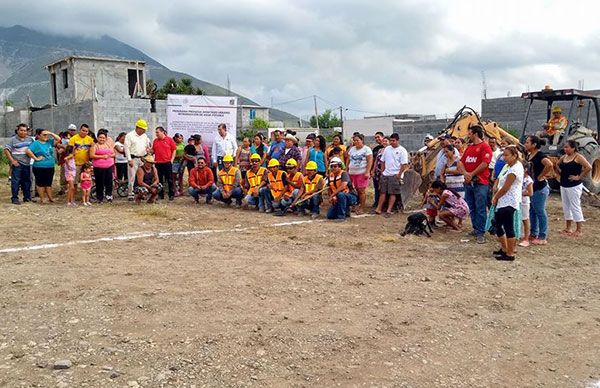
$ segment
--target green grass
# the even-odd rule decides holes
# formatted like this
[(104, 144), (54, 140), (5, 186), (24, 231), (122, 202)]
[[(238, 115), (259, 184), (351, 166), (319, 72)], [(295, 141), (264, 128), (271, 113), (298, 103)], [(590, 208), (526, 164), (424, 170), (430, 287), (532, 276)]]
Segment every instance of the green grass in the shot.
[(7, 177), (9, 172), (9, 161), (3, 151), (0, 155), (0, 177)]

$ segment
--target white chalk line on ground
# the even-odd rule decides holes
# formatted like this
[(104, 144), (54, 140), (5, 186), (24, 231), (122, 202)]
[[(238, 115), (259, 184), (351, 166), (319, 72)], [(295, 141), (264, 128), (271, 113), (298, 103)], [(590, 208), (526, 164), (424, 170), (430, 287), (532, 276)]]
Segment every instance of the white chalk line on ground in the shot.
[[(71, 241), (62, 243), (50, 243), (18, 247), (13, 247), (0, 249), (0, 254), (49, 249), (102, 242), (121, 241), (127, 241), (145, 238), (155, 237), (160, 238), (166, 238), (180, 236), (187, 236), (231, 232), (240, 232), (259, 229), (258, 226), (227, 229), (211, 229), (184, 231), (164, 232), (139, 232), (115, 236), (110, 236), (93, 239)], [(307, 224), (324, 221), (322, 220), (305, 220), (301, 221), (280, 222), (268, 225), (265, 227), (280, 227)], [(363, 218), (371, 215), (358, 215), (351, 218)]]

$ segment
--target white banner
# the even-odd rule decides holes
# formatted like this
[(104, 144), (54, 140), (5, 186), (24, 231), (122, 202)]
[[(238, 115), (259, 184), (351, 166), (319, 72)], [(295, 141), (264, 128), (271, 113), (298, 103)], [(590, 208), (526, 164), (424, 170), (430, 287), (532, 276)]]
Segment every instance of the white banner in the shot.
[(171, 95), (170, 93), (167, 97), (167, 127), (169, 135), (173, 136), (176, 133), (181, 133), (184, 137), (184, 142), (194, 134), (198, 134), (202, 136), (202, 142), (210, 148), (214, 140), (218, 133), (217, 128), (220, 123), (226, 124), (228, 132), (235, 138), (237, 126), (237, 97), (219, 96), (189, 95)]

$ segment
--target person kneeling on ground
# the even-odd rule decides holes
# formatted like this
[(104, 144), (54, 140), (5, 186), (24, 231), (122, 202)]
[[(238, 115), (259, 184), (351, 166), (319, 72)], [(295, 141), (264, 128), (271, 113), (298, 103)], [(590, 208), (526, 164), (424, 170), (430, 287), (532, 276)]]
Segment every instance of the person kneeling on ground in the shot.
[(196, 163), (197, 166), (190, 171), (189, 178), (189, 184), (188, 193), (195, 199), (195, 203), (199, 203), (199, 199), (200, 195), (206, 195), (206, 204), (211, 204), (213, 193), (216, 188), (214, 181), (214, 177), (211, 169), (207, 167), (206, 160), (201, 156)]
[(333, 157), (330, 162), (329, 168), (330, 168), (328, 193), (330, 205), (331, 205), (327, 213), (327, 218), (338, 221), (345, 221), (347, 217), (350, 217), (351, 207), (358, 203), (358, 196), (352, 192), (352, 185), (348, 173), (342, 170), (342, 159), (335, 157)]
[(298, 162), (294, 159), (289, 159), (286, 163), (286, 171), (287, 169), (286, 177), (288, 182), (281, 202), (282, 210), (276, 215), (284, 215), (288, 207), (293, 208), (292, 204), (293, 204), (298, 195), (300, 189), (303, 185), (303, 177), (302, 173), (298, 171)]
[(431, 191), (438, 195), (440, 199), (436, 206), (439, 218), (454, 230), (459, 232), (461, 229), (463, 220), (468, 216), (469, 212), (468, 206), (465, 200), (460, 195), (452, 189), (447, 188), (443, 182), (439, 181), (434, 181), (431, 185)]
[(162, 187), (159, 181), (157, 170), (154, 165), (154, 158), (152, 155), (148, 155), (141, 158), (143, 163), (137, 170), (134, 185), (135, 200), (137, 204), (140, 204), (141, 200), (146, 199), (146, 196), (149, 196), (147, 203), (154, 203), (156, 198)]
[(268, 164), (269, 171), (266, 178), (266, 186), (261, 188), (259, 192), (263, 199), (265, 206), (265, 213), (270, 213), (281, 207), (281, 202), (283, 198), (284, 190), (288, 183), (287, 180), (286, 175), (283, 171), (279, 170), (279, 161), (275, 159), (271, 159)]
[(299, 190), (298, 194), (292, 205), (292, 207), (296, 208), (298, 212), (308, 216), (309, 210), (312, 214), (312, 218), (315, 219), (319, 217), (320, 213), (320, 204), (322, 200), (321, 192), (324, 186), (324, 181), (322, 176), (317, 173), (317, 163), (313, 161), (309, 161), (305, 166), (306, 174), (303, 178), (303, 183)]
[(223, 169), (218, 171), (218, 178), (217, 187), (213, 193), (213, 198), (226, 204), (230, 205), (235, 198), (236, 202), (236, 207), (240, 208), (243, 196), (243, 192), (241, 188), (241, 174), (239, 169), (232, 166), (233, 162), (233, 156), (227, 153), (223, 158)]
[(243, 188), (245, 196), (243, 202), (243, 208), (248, 209), (250, 205), (258, 209), (259, 211), (264, 212), (265, 208), (263, 198), (259, 195), (259, 191), (264, 184), (265, 186), (264, 179), (267, 169), (261, 166), (261, 155), (255, 153), (250, 156), (251, 167), (246, 173), (246, 177)]

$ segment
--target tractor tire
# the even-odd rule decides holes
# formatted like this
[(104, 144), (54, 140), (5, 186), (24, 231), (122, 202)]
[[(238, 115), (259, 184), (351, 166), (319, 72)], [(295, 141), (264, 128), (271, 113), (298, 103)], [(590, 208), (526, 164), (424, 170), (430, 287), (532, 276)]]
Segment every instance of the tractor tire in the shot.
[(584, 185), (591, 193), (596, 194), (600, 193), (600, 148), (597, 146), (590, 149), (590, 147), (585, 147), (580, 149), (580, 152), (592, 166), (592, 170), (583, 180)]

